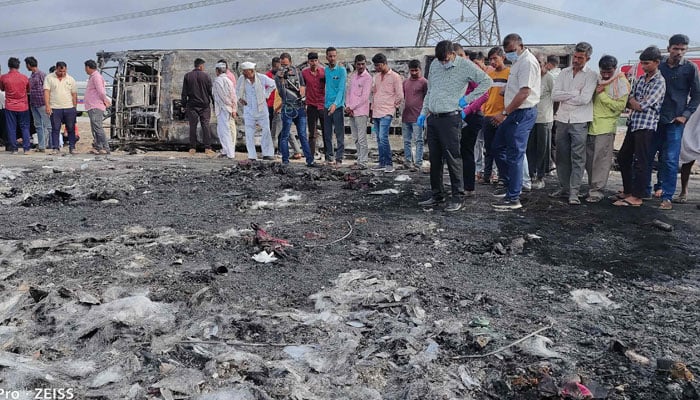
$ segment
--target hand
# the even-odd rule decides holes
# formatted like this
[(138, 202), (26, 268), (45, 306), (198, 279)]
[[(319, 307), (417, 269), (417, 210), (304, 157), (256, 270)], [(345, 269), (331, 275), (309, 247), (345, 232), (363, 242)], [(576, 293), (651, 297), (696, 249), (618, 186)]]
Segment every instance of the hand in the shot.
[(46, 111), (47, 115), (51, 115), (52, 114), (52, 110), (51, 108), (47, 103), (46, 107)]
[(237, 111), (233, 111), (231, 115), (232, 118), (236, 118), (238, 115), (237, 116)]
[(336, 110), (336, 105), (334, 104), (332, 104), (329, 109), (329, 115), (332, 115)]
[(459, 106), (460, 108), (464, 108), (469, 104), (466, 99), (466, 95), (464, 96), (462, 96), (459, 100)]
[(675, 118), (674, 117), (674, 122), (680, 123), (681, 124), (685, 124), (687, 122), (687, 118), (683, 116), (679, 116)]
[(420, 114), (417, 119), (417, 125), (421, 127), (425, 127), (425, 123), (426, 117), (424, 114)]
[(506, 116), (502, 114), (498, 114), (492, 117), (492, 124), (496, 126), (500, 125), (506, 118), (508, 116)]

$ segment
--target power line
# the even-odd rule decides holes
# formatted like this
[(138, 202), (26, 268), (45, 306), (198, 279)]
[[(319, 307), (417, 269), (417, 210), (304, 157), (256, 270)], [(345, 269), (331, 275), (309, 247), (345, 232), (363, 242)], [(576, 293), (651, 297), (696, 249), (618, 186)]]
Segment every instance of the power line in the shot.
[(10, 1), (0, 1), (0, 7), (15, 5), (23, 3), (33, 2), (38, 0), (12, 0)]
[(393, 4), (391, 1), (387, 0), (381, 0), (384, 4), (394, 12), (399, 15), (405, 18), (413, 20), (418, 20), (420, 19), (420, 15), (415, 14), (411, 14), (407, 12), (402, 10)]
[(626, 32), (658, 39), (667, 40), (670, 35), (667, 35), (635, 28), (612, 23), (605, 21), (578, 15), (542, 6), (519, 0), (500, 0), (500, 1), (541, 12), (550, 14), (574, 20), (580, 22), (584, 22), (602, 27)]
[(660, 0), (670, 3), (679, 5), (693, 9), (700, 10), (700, 4), (692, 1), (682, 0)]
[[(0, 32), (0, 38), (5, 37), (21, 36), (31, 34), (83, 27), (107, 23), (147, 17), (157, 15), (204, 7), (224, 3), (231, 2), (237, 0), (202, 0), (199, 1), (172, 6), (118, 15), (87, 20), (33, 28), (29, 28), (18, 30), (4, 32)], [(37, 1), (35, 0), (27, 0), (30, 1)]]
[(197, 26), (136, 35), (90, 41), (71, 43), (72, 44), (5, 50), (1, 50), (0, 54), (11, 54), (46, 51), (66, 49), (71, 48), (93, 46), (97, 45), (121, 42), (148, 39), (214, 29), (263, 21), (273, 19), (277, 19), (290, 16), (320, 11), (362, 3), (367, 2), (372, 0), (345, 0), (311, 6), (273, 13), (238, 19), (222, 22)]

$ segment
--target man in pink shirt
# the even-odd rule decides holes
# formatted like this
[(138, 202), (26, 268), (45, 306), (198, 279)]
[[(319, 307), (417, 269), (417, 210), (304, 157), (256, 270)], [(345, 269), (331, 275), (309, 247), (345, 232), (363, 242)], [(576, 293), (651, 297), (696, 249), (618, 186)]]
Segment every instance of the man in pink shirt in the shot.
[(401, 76), (389, 68), (386, 56), (381, 53), (377, 53), (372, 59), (375, 69), (378, 73), (374, 76), (372, 88), (373, 101), (372, 106), (373, 121), (377, 136), (379, 156), (379, 164), (371, 169), (378, 171), (382, 170), (387, 173), (394, 172), (390, 145), (388, 137), (390, 125), (397, 108), (399, 107), (404, 97), (402, 80)]
[(367, 127), (369, 116), (369, 105), (370, 93), (372, 85), (372, 77), (366, 68), (366, 57), (361, 54), (355, 56), (354, 63), (355, 71), (349, 75), (349, 84), (346, 94), (346, 102), (345, 113), (349, 118), (352, 137), (356, 145), (357, 153), (357, 162), (351, 169), (366, 169), (368, 161)]
[(111, 99), (106, 95), (105, 86), (105, 82), (101, 74), (97, 69), (96, 62), (91, 59), (84, 62), (85, 72), (89, 76), (86, 87), (84, 97), (84, 104), (87, 111), (93, 136), (93, 154), (109, 154), (110, 150), (103, 126), (105, 108), (111, 106)]
[(8, 60), (9, 73), (0, 76), (0, 90), (5, 92), (5, 109), (6, 125), (8, 132), (8, 146), (13, 155), (18, 153), (16, 132), (18, 123), (22, 133), (24, 154), (29, 154), (31, 145), (30, 138), (30, 115), (28, 97), (30, 87), (28, 78), (19, 72), (20, 62), (18, 58), (12, 57)]
[(321, 126), (321, 132), (323, 132), (324, 120), (323, 113), (325, 97), (325, 70), (320, 66), (318, 53), (314, 52), (309, 52), (307, 58), (309, 67), (302, 70), (302, 76), (306, 84), (306, 107), (308, 131), (308, 139), (311, 153), (315, 155), (318, 133), (316, 127), (319, 122)]

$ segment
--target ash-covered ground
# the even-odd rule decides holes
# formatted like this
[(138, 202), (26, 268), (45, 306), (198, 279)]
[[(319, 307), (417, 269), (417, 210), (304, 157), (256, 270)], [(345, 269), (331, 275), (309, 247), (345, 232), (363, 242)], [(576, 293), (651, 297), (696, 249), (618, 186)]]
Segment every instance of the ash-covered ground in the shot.
[[(428, 175), (402, 169), (390, 174), (261, 162), (251, 165), (178, 153), (116, 154), (108, 156), (0, 156), (0, 212), (5, 222), (0, 232), (0, 389), (16, 398), (137, 399), (538, 399), (581, 398), (610, 399), (698, 399), (700, 368), (700, 284), (697, 194), (700, 179), (692, 176), (690, 202), (664, 213), (653, 200), (640, 208), (616, 208), (607, 201), (573, 207), (547, 196), (556, 178), (548, 177), (548, 189), (523, 195), (523, 210), (497, 213), (490, 208), (492, 187), (481, 186), (462, 211), (424, 210), (415, 204), (429, 193)], [(612, 174), (610, 191), (616, 191), (620, 175)], [(660, 230), (654, 219), (670, 224), (673, 231)], [(40, 389), (50, 389), (52, 397), (35, 397)]]

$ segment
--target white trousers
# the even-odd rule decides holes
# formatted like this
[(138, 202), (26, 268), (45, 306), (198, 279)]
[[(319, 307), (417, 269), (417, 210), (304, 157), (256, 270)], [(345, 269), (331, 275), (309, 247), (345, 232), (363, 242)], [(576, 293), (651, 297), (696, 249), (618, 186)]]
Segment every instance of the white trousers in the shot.
[(222, 153), (226, 155), (229, 158), (235, 158), (235, 147), (232, 141), (230, 128), (229, 123), (231, 113), (225, 112), (220, 112), (217, 116), (217, 133), (220, 143), (222, 147)]
[(249, 159), (257, 159), (257, 154), (255, 146), (255, 137), (256, 125), (260, 125), (262, 129), (261, 145), (263, 157), (274, 157), (274, 148), (269, 125), (269, 118), (267, 114), (256, 116), (245, 115), (244, 118), (245, 125), (246, 145)]

